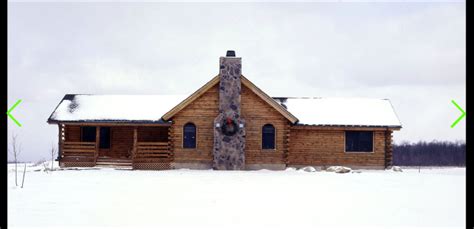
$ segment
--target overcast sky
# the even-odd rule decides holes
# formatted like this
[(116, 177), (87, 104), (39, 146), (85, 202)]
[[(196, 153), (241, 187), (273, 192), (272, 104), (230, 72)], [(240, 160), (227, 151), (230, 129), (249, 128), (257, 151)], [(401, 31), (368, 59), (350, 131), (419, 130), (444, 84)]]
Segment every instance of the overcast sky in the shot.
[(70, 93), (115, 94), (190, 94), (218, 73), (218, 60), (231, 48), (243, 59), (243, 74), (271, 96), (368, 97), (390, 99), (403, 125), (402, 130), (394, 133), (394, 142), (428, 140), (465, 140), (465, 119), (454, 128), (449, 127), (460, 114), (451, 102), (452, 98), (465, 108), (466, 46), (465, 3), (246, 3), (234, 4), (212, 3), (62, 3), (8, 3), (8, 102), (10, 107), (19, 99), (24, 100), (13, 113), (24, 127), (17, 127), (12, 121), (8, 121), (9, 135), (15, 132), (22, 143), (23, 152), (19, 159), (33, 161), (47, 158), (52, 144), (57, 145), (58, 126), (46, 124), (46, 120), (64, 95)]

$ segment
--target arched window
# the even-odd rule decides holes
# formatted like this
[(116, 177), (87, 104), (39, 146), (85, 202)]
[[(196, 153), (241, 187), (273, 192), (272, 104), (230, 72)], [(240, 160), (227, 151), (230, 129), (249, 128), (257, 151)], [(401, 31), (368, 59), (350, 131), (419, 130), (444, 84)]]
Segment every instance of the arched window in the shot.
[(184, 125), (183, 130), (183, 147), (186, 148), (196, 148), (196, 126), (192, 123), (188, 123)]
[(267, 124), (262, 127), (262, 149), (275, 149), (275, 130), (274, 126), (270, 124)]

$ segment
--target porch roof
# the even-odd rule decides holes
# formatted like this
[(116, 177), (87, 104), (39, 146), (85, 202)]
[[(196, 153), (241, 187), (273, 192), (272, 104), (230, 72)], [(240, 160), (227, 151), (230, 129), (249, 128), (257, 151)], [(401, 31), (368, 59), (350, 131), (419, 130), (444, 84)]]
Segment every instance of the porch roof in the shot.
[(161, 117), (167, 112), (188, 96), (184, 95), (97, 95), (75, 94), (66, 94), (48, 119), (48, 123), (67, 122), (93, 122), (128, 123), (166, 123)]

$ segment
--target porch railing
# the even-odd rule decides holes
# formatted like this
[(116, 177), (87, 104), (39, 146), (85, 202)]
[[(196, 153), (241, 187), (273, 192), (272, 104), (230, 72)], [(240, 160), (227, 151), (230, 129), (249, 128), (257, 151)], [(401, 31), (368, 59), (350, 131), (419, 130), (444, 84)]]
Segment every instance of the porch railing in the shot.
[(62, 158), (67, 158), (86, 159), (92, 159), (95, 161), (97, 157), (96, 144), (95, 142), (67, 142), (67, 141), (62, 143)]
[(162, 160), (171, 159), (173, 155), (172, 154), (170, 150), (170, 147), (168, 142), (137, 142), (137, 144), (133, 159), (136, 160), (142, 159), (155, 160)]

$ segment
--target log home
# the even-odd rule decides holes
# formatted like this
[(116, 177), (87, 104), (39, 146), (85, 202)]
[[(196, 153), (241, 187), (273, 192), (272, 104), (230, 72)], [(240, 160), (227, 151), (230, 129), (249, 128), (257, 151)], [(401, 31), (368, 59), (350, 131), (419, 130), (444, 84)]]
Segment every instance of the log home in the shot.
[(58, 159), (62, 167), (78, 166), (119, 165), (127, 166), (137, 169), (175, 169), (180, 168), (230, 170), (261, 169), (281, 169), (306, 166), (324, 167), (335, 165), (341, 165), (359, 168), (385, 168), (392, 165), (392, 132), (402, 128), (389, 100), (363, 98), (271, 97), (264, 92), (241, 74), (241, 58), (235, 56), (235, 52), (228, 51), (226, 57), (220, 57), (219, 74), (189, 96), (161, 95), (98, 95), (66, 94), (48, 119), (48, 123), (58, 125), (59, 152)]

